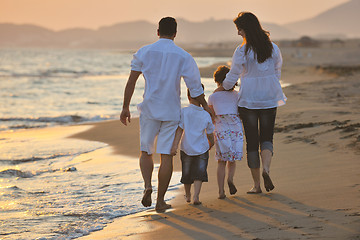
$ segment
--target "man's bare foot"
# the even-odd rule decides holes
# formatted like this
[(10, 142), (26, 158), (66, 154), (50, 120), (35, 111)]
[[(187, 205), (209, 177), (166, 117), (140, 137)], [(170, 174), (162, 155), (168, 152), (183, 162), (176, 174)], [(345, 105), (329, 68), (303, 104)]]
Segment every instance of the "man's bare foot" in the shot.
[(151, 197), (152, 189), (153, 188), (148, 188), (144, 190), (143, 197), (141, 203), (142, 203), (144, 207), (150, 207), (152, 203)]
[(200, 201), (194, 201), (193, 204), (196, 205), (201, 205), (203, 203)]
[(258, 194), (262, 193), (262, 192), (261, 188), (258, 189), (254, 187), (248, 191), (247, 190), (247, 194)]
[(166, 204), (166, 202), (162, 201), (164, 202), (157, 202), (155, 209), (157, 212), (163, 212), (167, 209), (170, 209), (172, 206), (170, 204)]

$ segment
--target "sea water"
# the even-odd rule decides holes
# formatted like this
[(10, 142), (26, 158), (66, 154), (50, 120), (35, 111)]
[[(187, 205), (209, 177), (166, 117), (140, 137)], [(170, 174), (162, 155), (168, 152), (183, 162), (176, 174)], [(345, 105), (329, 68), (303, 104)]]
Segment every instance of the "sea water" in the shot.
[[(101, 151), (107, 148), (106, 143), (73, 139), (51, 138), (16, 134), (30, 128), (49, 128), (60, 125), (70, 125), (114, 119), (118, 119), (121, 109), (124, 89), (130, 69), (132, 53), (110, 50), (29, 49), (0, 49), (0, 239), (70, 239), (79, 237), (103, 228), (115, 218), (145, 210), (140, 201), (143, 189), (143, 183), (138, 166), (138, 160), (119, 156), (116, 166), (103, 164), (92, 167), (91, 160), (86, 158), (87, 154), (96, 151)], [(138, 81), (130, 107), (133, 116), (137, 115), (136, 104), (141, 103), (145, 80), (141, 77)], [(203, 57), (195, 59), (199, 67), (207, 66), (219, 62), (229, 62), (230, 58)], [(167, 195), (168, 200), (174, 196), (173, 190), (179, 187), (179, 173), (174, 173)], [(212, 78), (203, 78), (205, 93), (208, 97), (216, 87)], [(186, 87), (183, 82), (181, 100), (183, 105), (187, 104)], [(153, 177), (153, 186), (157, 186), (156, 177)], [(75, 159), (83, 159), (79, 163)]]

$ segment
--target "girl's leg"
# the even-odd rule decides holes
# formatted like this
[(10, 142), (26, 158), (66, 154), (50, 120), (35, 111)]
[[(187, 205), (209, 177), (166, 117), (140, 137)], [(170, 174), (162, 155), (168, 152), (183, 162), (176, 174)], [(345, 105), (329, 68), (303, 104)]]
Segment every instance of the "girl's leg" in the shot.
[(187, 202), (191, 202), (191, 184), (184, 184), (185, 194), (186, 203)]
[(230, 192), (231, 195), (235, 194), (237, 191), (237, 190), (233, 182), (233, 180), (235, 172), (236, 167), (236, 163), (235, 161), (231, 162), (229, 160), (227, 164), (228, 166), (228, 179), (227, 179)]
[(219, 192), (219, 199), (224, 199), (226, 197), (224, 189), (224, 187), (225, 171), (226, 161), (223, 161), (219, 160), (218, 162), (217, 173), (217, 177)]
[(194, 183), (194, 196), (193, 201), (194, 205), (197, 205), (201, 204), (199, 197), (200, 192), (202, 184), (202, 181), (198, 180), (195, 180)]

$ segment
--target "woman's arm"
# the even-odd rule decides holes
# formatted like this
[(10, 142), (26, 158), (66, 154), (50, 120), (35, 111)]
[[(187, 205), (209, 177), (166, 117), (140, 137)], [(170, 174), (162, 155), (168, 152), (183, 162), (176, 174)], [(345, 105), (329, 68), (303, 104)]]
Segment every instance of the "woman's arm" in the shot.
[(243, 71), (244, 70), (245, 58), (244, 46), (240, 47), (238, 47), (233, 54), (232, 63), (230, 70), (227, 74), (225, 79), (222, 84), (224, 90), (228, 90), (234, 87), (238, 80), (240, 76), (240, 75)]

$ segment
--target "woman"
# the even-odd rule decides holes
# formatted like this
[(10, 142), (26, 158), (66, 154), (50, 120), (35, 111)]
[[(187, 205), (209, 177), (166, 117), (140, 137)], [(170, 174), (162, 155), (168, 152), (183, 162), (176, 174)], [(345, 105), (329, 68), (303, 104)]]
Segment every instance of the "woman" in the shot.
[[(240, 117), (243, 123), (246, 139), (247, 161), (253, 178), (254, 184), (253, 188), (246, 193), (251, 194), (257, 194), (262, 192), (260, 185), (260, 157), (263, 169), (262, 174), (266, 191), (270, 191), (275, 188), (269, 175), (271, 159), (273, 154), (273, 137), (275, 120), (277, 107), (285, 104), (286, 98), (281, 89), (280, 80), (282, 61), (280, 50), (270, 39), (267, 31), (263, 30), (256, 16), (249, 12), (241, 12), (234, 20), (239, 35), (243, 36), (243, 42), (235, 51), (233, 56), (231, 69), (223, 83), (216, 91), (230, 90), (235, 84), (240, 76), (241, 82), (239, 94), (238, 108)], [(260, 146), (260, 155), (259, 157), (259, 148)]]

